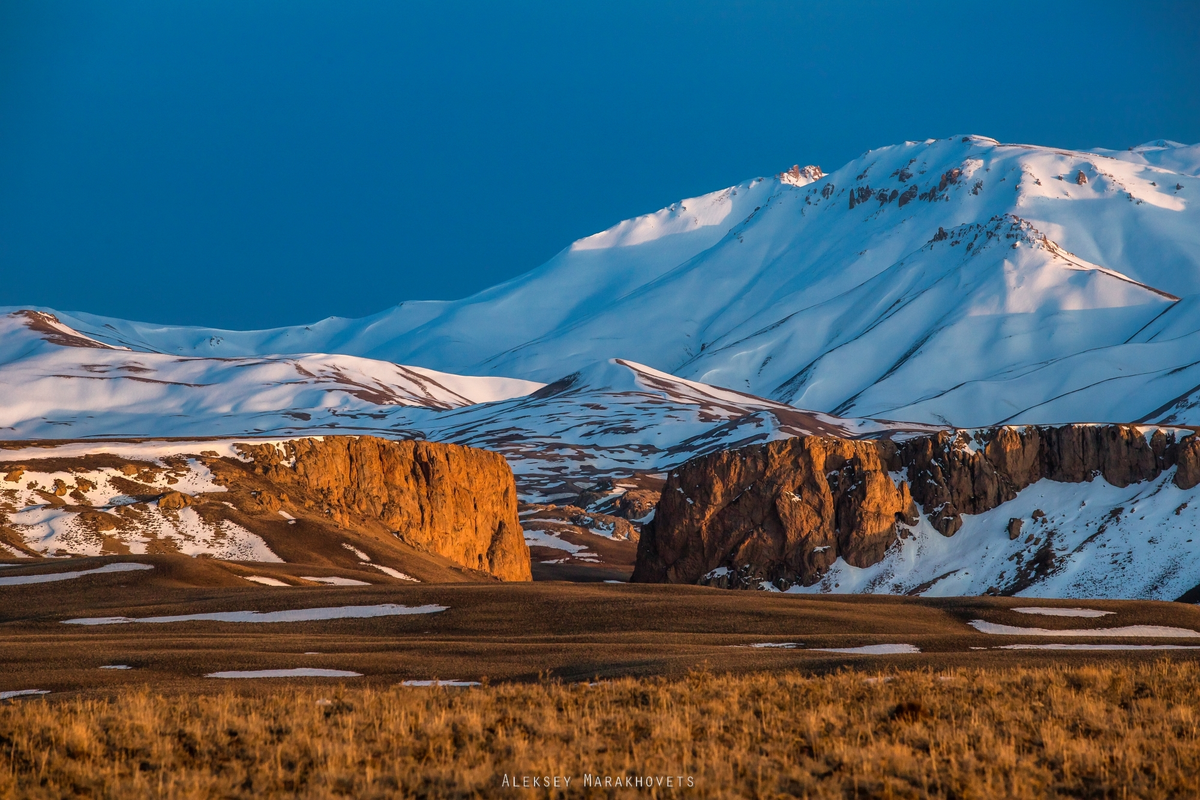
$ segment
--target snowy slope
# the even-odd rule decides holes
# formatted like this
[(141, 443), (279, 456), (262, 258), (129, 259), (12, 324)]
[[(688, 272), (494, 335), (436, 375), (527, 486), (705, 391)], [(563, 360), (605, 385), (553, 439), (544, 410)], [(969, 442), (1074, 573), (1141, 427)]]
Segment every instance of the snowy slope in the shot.
[[(776, 402), (681, 379), (632, 362), (614, 360), (593, 364), (528, 396), (503, 402), (430, 414), (415, 423), (428, 438), (484, 448), (502, 453), (512, 466), (524, 498), (533, 502), (573, 496), (602, 478), (627, 476), (636, 472), (664, 472), (698, 454), (806, 434), (855, 437), (902, 429), (867, 420), (848, 420), (799, 410)], [(906, 426), (905, 430), (920, 430), (920, 426)]]
[[(858, 569), (839, 558), (822, 580), (810, 587), (794, 587), (790, 591), (805, 593), (914, 593), (926, 596), (965, 596), (997, 591), (1030, 597), (1175, 599), (1200, 584), (1200, 547), (1196, 546), (1200, 487), (1184, 491), (1173, 484), (1174, 468), (1154, 480), (1117, 488), (1101, 478), (1085, 483), (1058, 483), (1044, 479), (1022, 491), (1016, 498), (984, 514), (963, 516), (963, 528), (950, 538), (932, 528), (925, 517), (892, 546), (881, 563)], [(1025, 521), (1019, 537), (1011, 541), (1005, 528), (1012, 517)], [(1034, 511), (1046, 514), (1035, 520)]]
[(470, 378), (346, 356), (311, 355), (237, 358), (184, 358), (112, 347), (85, 336), (37, 311), (0, 315), (0, 436), (7, 439), (135, 436), (240, 435), (305, 427), (353, 426), (356, 419), (378, 420), (388, 412), (410, 407), (445, 409), (520, 396), (538, 388), (541, 384), (501, 378)]
[(973, 426), (1004, 422), (1126, 421), (1151, 417), (1200, 422), (1192, 407), (1200, 375), (1192, 365), (1200, 323), (1200, 218), (1200, 147), (1159, 141), (1126, 151), (1076, 152), (962, 136), (874, 149), (829, 175), (798, 169), (685, 201), (578, 241), (537, 270), (462, 301), (405, 304), (363, 320), (329, 319), (310, 326), (242, 333), (147, 325), (79, 315), (63, 320), (97, 339), (138, 349), (192, 355), (338, 352), (464, 374), (504, 375), (545, 382), (597, 362), (617, 357), (683, 377), (829, 413)]
[(868, 437), (898, 426), (804, 412), (777, 402), (681, 379), (634, 363), (614, 360), (599, 362), (550, 385), (508, 379), (463, 377), (348, 356), (313, 355), (233, 358), (185, 357), (133, 351), (102, 344), (41, 313), (23, 312), (0, 318), (0, 439), (62, 439), (256, 436), (285, 437), (339, 433), (427, 439), (475, 446), (503, 453), (513, 468), (523, 498), (530, 500), (573, 495), (603, 478), (666, 470), (699, 453), (807, 433)]
[[(445, 371), (471, 374), (466, 365), (484, 361), (488, 356), (544, 337), (645, 284), (720, 242), (730, 229), (769, 197), (779, 181), (761, 179), (676, 203), (657, 212), (621, 222), (606, 231), (579, 240), (538, 269), (459, 302), (411, 302), (363, 319), (330, 318), (311, 325), (262, 331), (240, 332), (152, 325), (80, 314), (59, 316), (74, 327), (113, 344), (184, 355), (243, 355), (309, 352), (345, 353), (401, 363), (446, 364)], [(546, 380), (553, 380), (586, 362), (579, 360), (574, 366), (547, 365)], [(587, 362), (610, 358), (611, 354), (599, 348)], [(811, 178), (788, 176), (796, 186)], [(483, 374), (503, 374), (503, 370), (489, 369)]]
[(1099, 148), (1093, 149), (1091, 152), (1132, 163), (1150, 165), (1166, 171), (1200, 178), (1200, 145), (1187, 145), (1173, 141), (1160, 139), (1121, 151), (1108, 150)]
[[(130, 476), (113, 466), (85, 468), (62, 468), (51, 471), (22, 470), (16, 480), (6, 469), (0, 484), (0, 517), (15, 539), (0, 542), (0, 558), (23, 557), (39, 554), (51, 557), (108, 555), (118, 551), (138, 555), (162, 551), (241, 561), (278, 562), (282, 561), (260, 537), (230, 519), (206, 519), (189, 507), (168, 511), (154, 502), (142, 502), (136, 515), (122, 516), (118, 510), (138, 503), (139, 499), (127, 495), (119, 481)], [(214, 482), (212, 472), (194, 456), (196, 450), (222, 451), (225, 456), (235, 455), (232, 446), (207, 443), (189, 449), (128, 444), (122, 448), (126, 454), (154, 458), (169, 454), (177, 457), (157, 475), (142, 474), (144, 485), (160, 494), (172, 490), (191, 494), (227, 491), (225, 487)], [(0, 452), (0, 458), (70, 458), (72, 444), (56, 448), (43, 447)], [(46, 502), (57, 486), (72, 487), (71, 504)], [(92, 445), (84, 453), (113, 452), (115, 448)], [(109, 524), (99, 530), (95, 524), (96, 513), (104, 514)]]

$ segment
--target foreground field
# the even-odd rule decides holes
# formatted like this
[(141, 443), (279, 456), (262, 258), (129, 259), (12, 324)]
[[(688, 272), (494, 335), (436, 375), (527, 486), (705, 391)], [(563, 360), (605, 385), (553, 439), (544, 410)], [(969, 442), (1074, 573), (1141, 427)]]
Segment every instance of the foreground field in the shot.
[(1200, 608), (1189, 604), (1140, 601), (789, 595), (664, 585), (476, 582), (306, 586), (260, 584), (230, 576), (230, 566), (207, 559), (157, 555), (13, 562), (3, 568), (0, 583), (0, 797), (430, 797), (551, 796), (970, 798), (1060, 796), (1100, 798), (1189, 796), (1200, 768)]
[(1154, 663), (970, 670), (900, 670), (871, 675), (847, 672), (814, 677), (795, 671), (734, 676), (695, 671), (681, 679), (627, 678), (592, 684), (549, 681), (464, 688), (262, 688), (253, 693), (166, 696), (142, 690), (125, 690), (106, 698), (38, 699), (0, 706), (0, 796), (143, 798), (324, 796), (391, 797), (582, 796), (888, 798), (1193, 797), (1200, 768), (1200, 671), (1194, 663), (1162, 659)]
[(336, 670), (350, 688), (384, 688), (405, 680), (535, 681), (543, 674), (569, 682), (626, 677), (681, 677), (696, 668), (735, 673), (797, 669), (808, 671), (971, 668), (1149, 661), (1168, 654), (1177, 659), (1200, 658), (1200, 608), (1185, 603), (999, 598), (906, 598), (879, 596), (800, 596), (680, 586), (535, 582), (301, 587), (256, 585), (239, 579), (240, 585), (200, 585), (222, 565), (181, 555), (54, 560), (5, 566), (0, 582), (0, 692), (46, 690), (55, 695), (101, 696), (145, 685), (155, 691), (212, 693), (220, 682), (215, 673), (268, 670)]

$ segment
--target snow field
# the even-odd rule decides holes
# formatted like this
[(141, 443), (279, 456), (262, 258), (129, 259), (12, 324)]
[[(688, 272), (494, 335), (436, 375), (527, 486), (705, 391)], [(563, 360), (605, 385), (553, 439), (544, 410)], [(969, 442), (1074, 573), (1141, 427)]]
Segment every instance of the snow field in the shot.
[(1021, 607), (1009, 609), (1017, 613), (1033, 615), (1066, 617), (1097, 618), (1112, 614), (1115, 612), (1092, 609), (1079, 608), (1036, 607)]

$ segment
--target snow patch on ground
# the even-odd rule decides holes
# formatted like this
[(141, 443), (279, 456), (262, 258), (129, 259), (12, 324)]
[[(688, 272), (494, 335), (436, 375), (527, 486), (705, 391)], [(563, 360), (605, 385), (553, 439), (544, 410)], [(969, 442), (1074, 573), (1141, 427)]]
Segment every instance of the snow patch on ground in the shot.
[(343, 543), (342, 547), (350, 551), (360, 560), (364, 562), (371, 562), (371, 557), (361, 550), (348, 543)]
[(264, 576), (259, 576), (243, 576), (245, 580), (257, 583), (262, 585), (274, 587), (286, 587), (290, 585), (276, 578)]
[(57, 573), (15, 576), (0, 576), (0, 586), (24, 585), (46, 583), (70, 580), (90, 575), (115, 573), (153, 569), (152, 565), (133, 563), (114, 563), (91, 569)]
[(808, 651), (826, 652), (859, 655), (882, 655), (905, 654), (916, 654), (921, 652), (919, 648), (910, 644), (880, 644), (843, 648), (808, 648)]
[(592, 554), (585, 546), (570, 543), (547, 531), (536, 529), (524, 529), (524, 537), (527, 545), (531, 547), (537, 546), (565, 551), (575, 558), (585, 558)]
[(1097, 618), (1112, 614), (1116, 612), (1092, 609), (1080, 608), (1034, 607), (1017, 607), (1010, 610), (1020, 614), (1066, 617)]
[(204, 677), (224, 679), (286, 678), (291, 677), (326, 677), (335, 678), (362, 677), (361, 673), (344, 670), (313, 668), (291, 668), (289, 669), (274, 669), (243, 671), (228, 671), (209, 673)]
[(337, 576), (326, 576), (322, 577), (306, 576), (301, 576), (304, 580), (308, 580), (332, 586), (361, 586), (372, 585), (367, 582), (349, 578)]
[(276, 623), (322, 621), (341, 619), (359, 619), (391, 616), (429, 614), (445, 611), (450, 607), (431, 604), (413, 607), (393, 604), (308, 608), (268, 612), (248, 611), (219, 612), (139, 618), (119, 617), (80, 618), (64, 620), (64, 624), (97, 625), (139, 623), (164, 624), (184, 622)]
[(1188, 629), (1164, 626), (1138, 625), (1108, 628), (1056, 630), (1039, 628), (1030, 628), (1006, 625), (979, 620), (973, 620), (967, 623), (982, 633), (993, 635), (1056, 637), (1092, 637), (1096, 638), (1115, 637), (1174, 638), (1193, 638), (1200, 637), (1200, 632)]
[(372, 563), (370, 566), (392, 577), (397, 579), (415, 582), (420, 582), (418, 579), (391, 567)]

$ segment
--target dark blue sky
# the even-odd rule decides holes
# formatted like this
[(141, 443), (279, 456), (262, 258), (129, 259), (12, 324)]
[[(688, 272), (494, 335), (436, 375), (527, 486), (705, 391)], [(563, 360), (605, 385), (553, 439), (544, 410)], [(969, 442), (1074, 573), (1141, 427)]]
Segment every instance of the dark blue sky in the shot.
[(573, 240), (636, 214), (800, 162), (832, 169), (872, 146), (971, 132), (1007, 140), (1071, 147), (1124, 147), (1157, 137), (1200, 142), (1200, 3), (1022, 2), (635, 2), (303, 2), (299, 0), (93, 1), (0, 0), (0, 305), (41, 305), (145, 320), (247, 328), (368, 314), (407, 299), (458, 298), (535, 267)]

